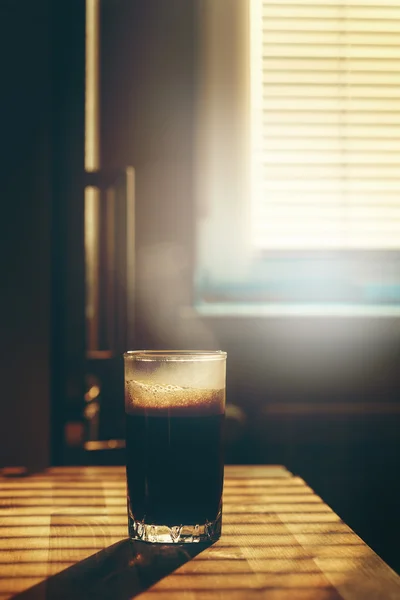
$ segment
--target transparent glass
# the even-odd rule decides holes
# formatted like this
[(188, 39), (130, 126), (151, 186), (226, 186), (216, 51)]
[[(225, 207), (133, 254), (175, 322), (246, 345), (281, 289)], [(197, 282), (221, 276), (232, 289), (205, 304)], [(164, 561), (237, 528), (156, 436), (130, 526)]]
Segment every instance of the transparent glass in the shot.
[(126, 449), (128, 523), (130, 538), (153, 543), (191, 543), (217, 540), (221, 532), (223, 475), (223, 454), (222, 433), (225, 409), (225, 375), (226, 353), (219, 351), (132, 351), (124, 354), (125, 376)]

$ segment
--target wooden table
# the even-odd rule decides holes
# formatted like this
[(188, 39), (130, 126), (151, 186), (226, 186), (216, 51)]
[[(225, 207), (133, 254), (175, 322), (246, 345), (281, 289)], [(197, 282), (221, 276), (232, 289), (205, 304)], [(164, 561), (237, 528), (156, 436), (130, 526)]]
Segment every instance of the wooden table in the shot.
[(139, 595), (142, 600), (248, 600), (256, 599), (281, 600), (400, 600), (400, 578), (300, 479), (279, 466), (227, 467), (225, 478), (223, 536), (215, 545), (155, 546), (127, 540), (125, 485), (124, 469), (119, 467), (84, 467), (56, 468), (25, 478), (0, 478), (0, 599), (15, 597), (23, 599), (128, 599)]

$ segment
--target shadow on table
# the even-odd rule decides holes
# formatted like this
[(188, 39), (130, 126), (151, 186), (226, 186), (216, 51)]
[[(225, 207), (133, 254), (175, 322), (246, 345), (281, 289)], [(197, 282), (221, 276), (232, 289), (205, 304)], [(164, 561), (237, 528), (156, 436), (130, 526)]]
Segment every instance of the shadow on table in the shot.
[(127, 600), (136, 596), (190, 560), (210, 545), (206, 543), (177, 546), (173, 545), (154, 545), (131, 541), (127, 539), (113, 545), (70, 567), (25, 591), (15, 595), (14, 600), (71, 599), (78, 600), (102, 599)]

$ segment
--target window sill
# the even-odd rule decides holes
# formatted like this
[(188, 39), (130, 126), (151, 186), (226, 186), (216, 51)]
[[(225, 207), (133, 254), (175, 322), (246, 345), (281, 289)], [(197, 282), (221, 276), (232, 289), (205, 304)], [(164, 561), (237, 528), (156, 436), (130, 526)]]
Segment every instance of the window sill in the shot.
[(209, 317), (322, 317), (362, 317), (391, 318), (400, 316), (400, 305), (361, 305), (341, 303), (342, 304), (316, 303), (284, 303), (271, 303), (267, 304), (257, 303), (219, 302), (213, 303), (198, 302), (194, 308), (184, 307), (180, 310), (182, 318), (192, 318), (197, 315)]

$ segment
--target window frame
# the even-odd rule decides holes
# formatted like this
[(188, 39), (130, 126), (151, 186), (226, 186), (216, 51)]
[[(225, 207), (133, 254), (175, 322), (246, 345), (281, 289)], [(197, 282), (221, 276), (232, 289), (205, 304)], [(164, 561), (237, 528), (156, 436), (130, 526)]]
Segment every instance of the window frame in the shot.
[[(246, 201), (251, 193), (250, 134), (250, 83), (248, 66), (250, 58), (250, 0), (231, 0), (227, 1), (201, 0), (197, 20), (199, 28), (195, 118), (195, 161), (194, 170), (197, 229), (194, 285), (195, 309), (206, 314), (280, 313), (309, 314), (359, 314), (400, 315), (400, 252), (395, 250), (355, 249), (253, 250), (250, 241), (251, 217), (251, 202)], [(329, 298), (323, 288), (333, 267), (347, 273), (342, 278), (343, 290), (352, 283), (352, 277), (364, 277), (368, 281), (352, 294), (338, 292)], [(320, 293), (307, 288), (311, 278), (298, 278), (298, 269), (289, 267), (295, 263), (309, 274), (316, 263), (326, 276), (320, 280)], [(288, 274), (281, 277), (282, 289), (273, 295), (268, 288), (268, 270), (278, 270), (280, 264)], [(252, 293), (252, 287), (257, 287), (257, 294)]]

